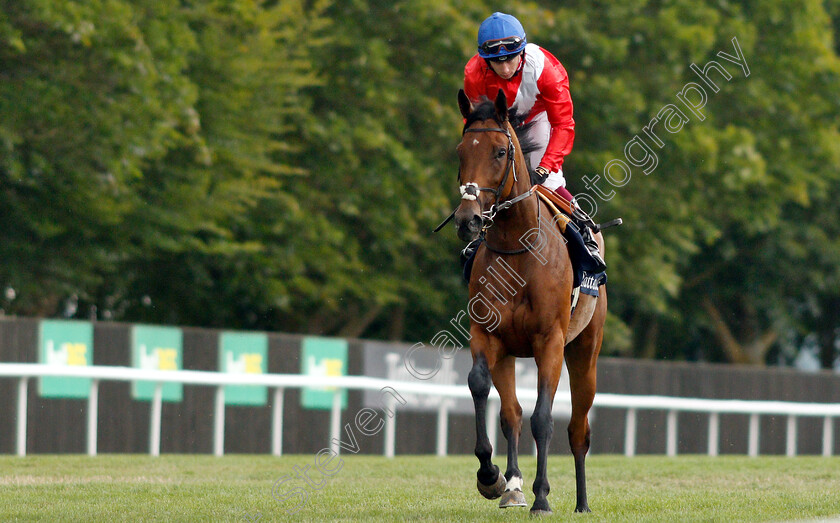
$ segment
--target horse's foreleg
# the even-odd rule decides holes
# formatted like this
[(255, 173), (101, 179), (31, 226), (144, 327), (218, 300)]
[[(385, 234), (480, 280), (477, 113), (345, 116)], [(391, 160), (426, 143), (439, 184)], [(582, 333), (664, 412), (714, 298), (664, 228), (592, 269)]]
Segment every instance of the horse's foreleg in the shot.
[(551, 345), (542, 356), (536, 358), (538, 369), (538, 396), (531, 422), (531, 427), (537, 449), (537, 471), (533, 487), (535, 498), (531, 511), (532, 515), (550, 514), (552, 512), (547, 499), (550, 489), (547, 473), (547, 461), (550, 441), (553, 433), (553, 418), (551, 413), (554, 397), (561, 373), (563, 358), (563, 345), (561, 336), (560, 343)]
[(477, 472), (477, 486), (482, 495), (490, 499), (495, 499), (501, 496), (505, 487), (505, 478), (500, 472), (497, 466), (493, 465), (491, 458), (492, 454), (492, 446), (487, 435), (486, 422), (486, 415), (487, 401), (492, 383), (491, 376), (487, 361), (484, 355), (479, 353), (475, 358), (473, 366), (468, 376), (468, 383), (474, 402), (477, 439), (476, 441), (475, 454), (479, 461), (480, 466)]
[(492, 373), (493, 382), (500, 395), (501, 401), (501, 425), (503, 433), (507, 441), (507, 469), (505, 473), (506, 487), (499, 504), (500, 508), (505, 508), (519, 506), (527, 506), (522, 489), (522, 475), (518, 465), (518, 445), (521, 431), (522, 409), (516, 397), (515, 370), (515, 358), (510, 355), (499, 360), (494, 367)]

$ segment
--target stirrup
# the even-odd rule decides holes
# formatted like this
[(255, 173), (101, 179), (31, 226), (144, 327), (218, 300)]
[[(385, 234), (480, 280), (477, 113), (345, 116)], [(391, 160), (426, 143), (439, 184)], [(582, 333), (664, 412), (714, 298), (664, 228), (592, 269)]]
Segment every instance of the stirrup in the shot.
[(592, 218), (584, 211), (580, 207), (575, 206), (572, 216), (581, 230), (586, 229), (590, 229), (596, 234), (602, 230), (615, 226), (619, 226), (623, 224), (622, 218), (618, 218), (598, 224), (596, 224)]

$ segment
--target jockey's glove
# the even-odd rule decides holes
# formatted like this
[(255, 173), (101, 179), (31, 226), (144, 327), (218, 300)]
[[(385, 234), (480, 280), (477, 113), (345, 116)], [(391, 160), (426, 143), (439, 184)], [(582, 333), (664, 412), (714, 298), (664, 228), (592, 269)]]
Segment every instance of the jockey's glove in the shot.
[(542, 166), (538, 166), (532, 173), (532, 184), (539, 185), (545, 182), (548, 177), (550, 173), (546, 168)]

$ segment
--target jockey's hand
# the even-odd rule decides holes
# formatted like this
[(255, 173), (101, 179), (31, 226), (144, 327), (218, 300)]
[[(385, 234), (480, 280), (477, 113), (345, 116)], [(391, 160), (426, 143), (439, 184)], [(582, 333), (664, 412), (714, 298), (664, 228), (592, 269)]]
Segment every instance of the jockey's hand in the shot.
[(545, 182), (548, 177), (550, 173), (546, 168), (542, 166), (538, 166), (533, 172), (531, 177), (532, 179), (532, 184), (539, 185)]

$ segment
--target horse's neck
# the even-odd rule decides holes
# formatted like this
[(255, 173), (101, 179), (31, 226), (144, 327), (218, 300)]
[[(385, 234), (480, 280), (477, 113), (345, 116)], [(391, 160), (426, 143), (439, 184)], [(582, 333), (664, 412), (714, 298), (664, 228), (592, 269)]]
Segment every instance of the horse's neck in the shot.
[[(516, 250), (522, 247), (520, 240), (531, 230), (538, 227), (538, 205), (536, 195), (532, 195), (516, 203), (511, 207), (498, 213), (494, 219), (494, 224), (487, 232), (488, 242), (501, 249)], [(530, 179), (527, 169), (518, 169), (516, 174), (517, 178), (510, 195), (505, 200), (509, 200), (530, 190)], [(524, 163), (524, 158), (520, 158)]]

